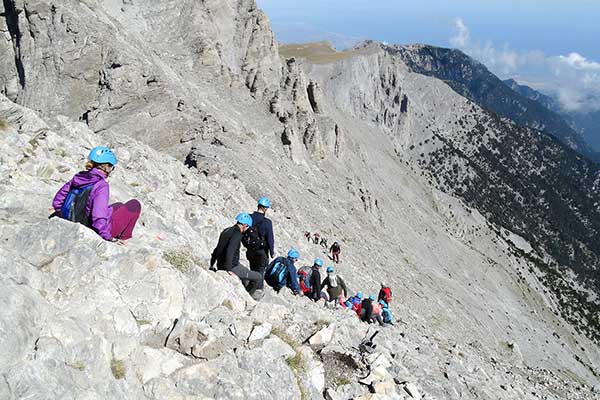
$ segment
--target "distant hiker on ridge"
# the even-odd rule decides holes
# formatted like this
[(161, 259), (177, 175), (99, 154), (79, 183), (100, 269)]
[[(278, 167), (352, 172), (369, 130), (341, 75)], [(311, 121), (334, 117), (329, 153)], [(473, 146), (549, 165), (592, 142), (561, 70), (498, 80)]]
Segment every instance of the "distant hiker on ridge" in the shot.
[(324, 248), (326, 251), (328, 247), (327, 239), (324, 237), (322, 237), (320, 241), (320, 246)]
[(219, 241), (212, 254), (210, 264), (210, 269), (215, 270), (214, 266), (216, 262), (217, 269), (226, 271), (239, 277), (249, 294), (256, 300), (262, 296), (263, 282), (262, 276), (257, 272), (249, 270), (240, 264), (240, 257), (239, 257), (242, 235), (248, 228), (252, 226), (252, 219), (250, 215), (246, 213), (241, 213), (236, 216), (236, 224), (223, 230), (219, 237)]
[(330, 249), (330, 252), (332, 256), (332, 260), (336, 263), (339, 263), (339, 255), (341, 251), (341, 249), (339, 244), (336, 240), (332, 245)]
[(249, 262), (251, 270), (260, 273), (264, 279), (264, 273), (269, 261), (269, 255), (274, 258), (274, 239), (273, 228), (271, 220), (266, 217), (266, 211), (270, 208), (271, 204), (268, 198), (263, 196), (258, 201), (257, 210), (251, 215), (252, 221), (252, 226), (245, 231), (242, 238), (242, 244), (247, 248), (246, 255)]
[(294, 264), (300, 257), (300, 252), (293, 248), (288, 251), (287, 257), (280, 256), (273, 260), (269, 265), (265, 273), (265, 280), (275, 291), (279, 292), (284, 287), (289, 287), (293, 292), (296, 295), (302, 294), (298, 279), (297, 271)]
[(307, 230), (304, 234), (304, 235), (308, 242), (312, 241), (311, 240), (311, 233), (308, 231)]
[(313, 235), (313, 243), (315, 244), (319, 244), (320, 235), (319, 232), (315, 232)]
[(109, 206), (109, 186), (107, 179), (114, 170), (117, 163), (116, 155), (108, 148), (101, 146), (92, 149), (88, 156), (88, 160), (85, 167), (86, 171), (79, 172), (58, 191), (53, 200), (53, 207), (55, 214), (63, 218), (74, 222), (78, 222), (92, 229), (106, 240), (123, 244), (132, 237), (133, 231), (141, 212), (141, 205), (139, 201), (134, 199), (130, 200), (126, 203), (114, 203)]

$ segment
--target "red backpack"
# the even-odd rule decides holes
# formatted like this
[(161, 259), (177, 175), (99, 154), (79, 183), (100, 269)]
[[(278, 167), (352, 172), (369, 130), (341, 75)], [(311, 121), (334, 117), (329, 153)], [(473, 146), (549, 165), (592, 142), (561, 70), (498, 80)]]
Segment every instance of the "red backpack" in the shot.
[(309, 294), (312, 291), (308, 282), (308, 275), (306, 271), (304, 270), (300, 270), (298, 271), (299, 285), (302, 291), (305, 295)]
[(382, 297), (385, 302), (389, 304), (390, 303), (392, 299), (392, 295), (391, 290), (389, 287), (385, 287), (381, 289), (381, 291), (383, 295)]

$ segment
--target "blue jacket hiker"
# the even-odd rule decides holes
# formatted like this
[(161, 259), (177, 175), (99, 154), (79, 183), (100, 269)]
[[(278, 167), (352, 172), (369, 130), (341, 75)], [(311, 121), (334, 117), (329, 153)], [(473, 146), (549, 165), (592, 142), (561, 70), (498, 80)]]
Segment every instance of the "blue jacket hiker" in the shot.
[(291, 248), (286, 257), (280, 256), (273, 260), (269, 265), (265, 273), (265, 280), (274, 290), (278, 291), (287, 286), (297, 295), (301, 294), (301, 289), (299, 285), (298, 277), (296, 268), (294, 264), (300, 257), (299, 251)]

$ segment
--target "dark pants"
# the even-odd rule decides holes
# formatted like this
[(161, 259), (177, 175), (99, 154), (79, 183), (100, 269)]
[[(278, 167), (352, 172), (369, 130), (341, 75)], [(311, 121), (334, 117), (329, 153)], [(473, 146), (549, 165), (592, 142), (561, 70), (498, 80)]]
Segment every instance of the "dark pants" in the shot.
[(249, 294), (253, 294), (257, 289), (263, 289), (263, 279), (261, 274), (257, 272), (248, 269), (240, 264), (232, 268), (230, 272), (231, 272), (239, 277)]
[(264, 274), (268, 264), (268, 256), (265, 250), (260, 250), (253, 252), (247, 252), (246, 256), (249, 262), (250, 270), (260, 273), (264, 280)]
[(337, 251), (332, 251), (332, 258), (335, 263), (339, 263), (339, 256), (340, 252), (339, 251), (335, 252)]

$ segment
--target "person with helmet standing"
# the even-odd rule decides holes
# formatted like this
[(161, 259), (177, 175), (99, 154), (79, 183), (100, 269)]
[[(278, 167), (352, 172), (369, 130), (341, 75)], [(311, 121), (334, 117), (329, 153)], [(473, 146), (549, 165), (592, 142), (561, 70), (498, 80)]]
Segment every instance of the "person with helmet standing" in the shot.
[(293, 248), (288, 251), (287, 257), (280, 256), (273, 260), (268, 267), (265, 274), (265, 280), (275, 291), (279, 292), (284, 287), (289, 287), (295, 295), (301, 295), (302, 291), (299, 284), (297, 272), (295, 264), (300, 257), (299, 251)]
[(53, 207), (56, 215), (72, 221), (81, 223), (91, 228), (104, 239), (122, 244), (131, 238), (137, 221), (141, 213), (141, 205), (138, 200), (132, 199), (125, 203), (115, 203), (109, 206), (109, 186), (107, 179), (114, 170), (117, 164), (116, 156), (109, 148), (102, 146), (97, 146), (90, 151), (84, 171), (79, 172), (56, 193), (53, 200)]
[(247, 248), (246, 255), (251, 270), (260, 273), (264, 279), (264, 273), (269, 261), (269, 255), (274, 258), (274, 237), (272, 221), (266, 217), (266, 212), (271, 206), (270, 200), (264, 196), (258, 200), (257, 210), (251, 216), (253, 223), (252, 228), (245, 232), (243, 239), (243, 245)]
[(252, 226), (252, 217), (247, 213), (241, 213), (236, 216), (236, 223), (222, 232), (219, 237), (218, 243), (212, 253), (210, 264), (210, 269), (215, 270), (216, 263), (216, 269), (225, 271), (237, 275), (244, 285), (249, 294), (256, 300), (262, 296), (263, 282), (262, 276), (258, 272), (252, 271), (240, 264), (240, 251), (242, 236), (247, 229)]
[(337, 306), (338, 304), (342, 304), (342, 299), (348, 297), (348, 290), (344, 281), (341, 276), (338, 276), (335, 272), (333, 266), (328, 266), (326, 270), (327, 276), (324, 280), (321, 285), (323, 290), (327, 289), (326, 290), (327, 296), (326, 300), (329, 304), (333, 303), (333, 306)]
[(312, 272), (309, 279), (310, 285), (310, 292), (308, 296), (311, 299), (316, 302), (320, 300), (321, 296), (321, 280), (320, 269), (323, 265), (323, 261), (317, 257), (314, 262), (312, 268)]

